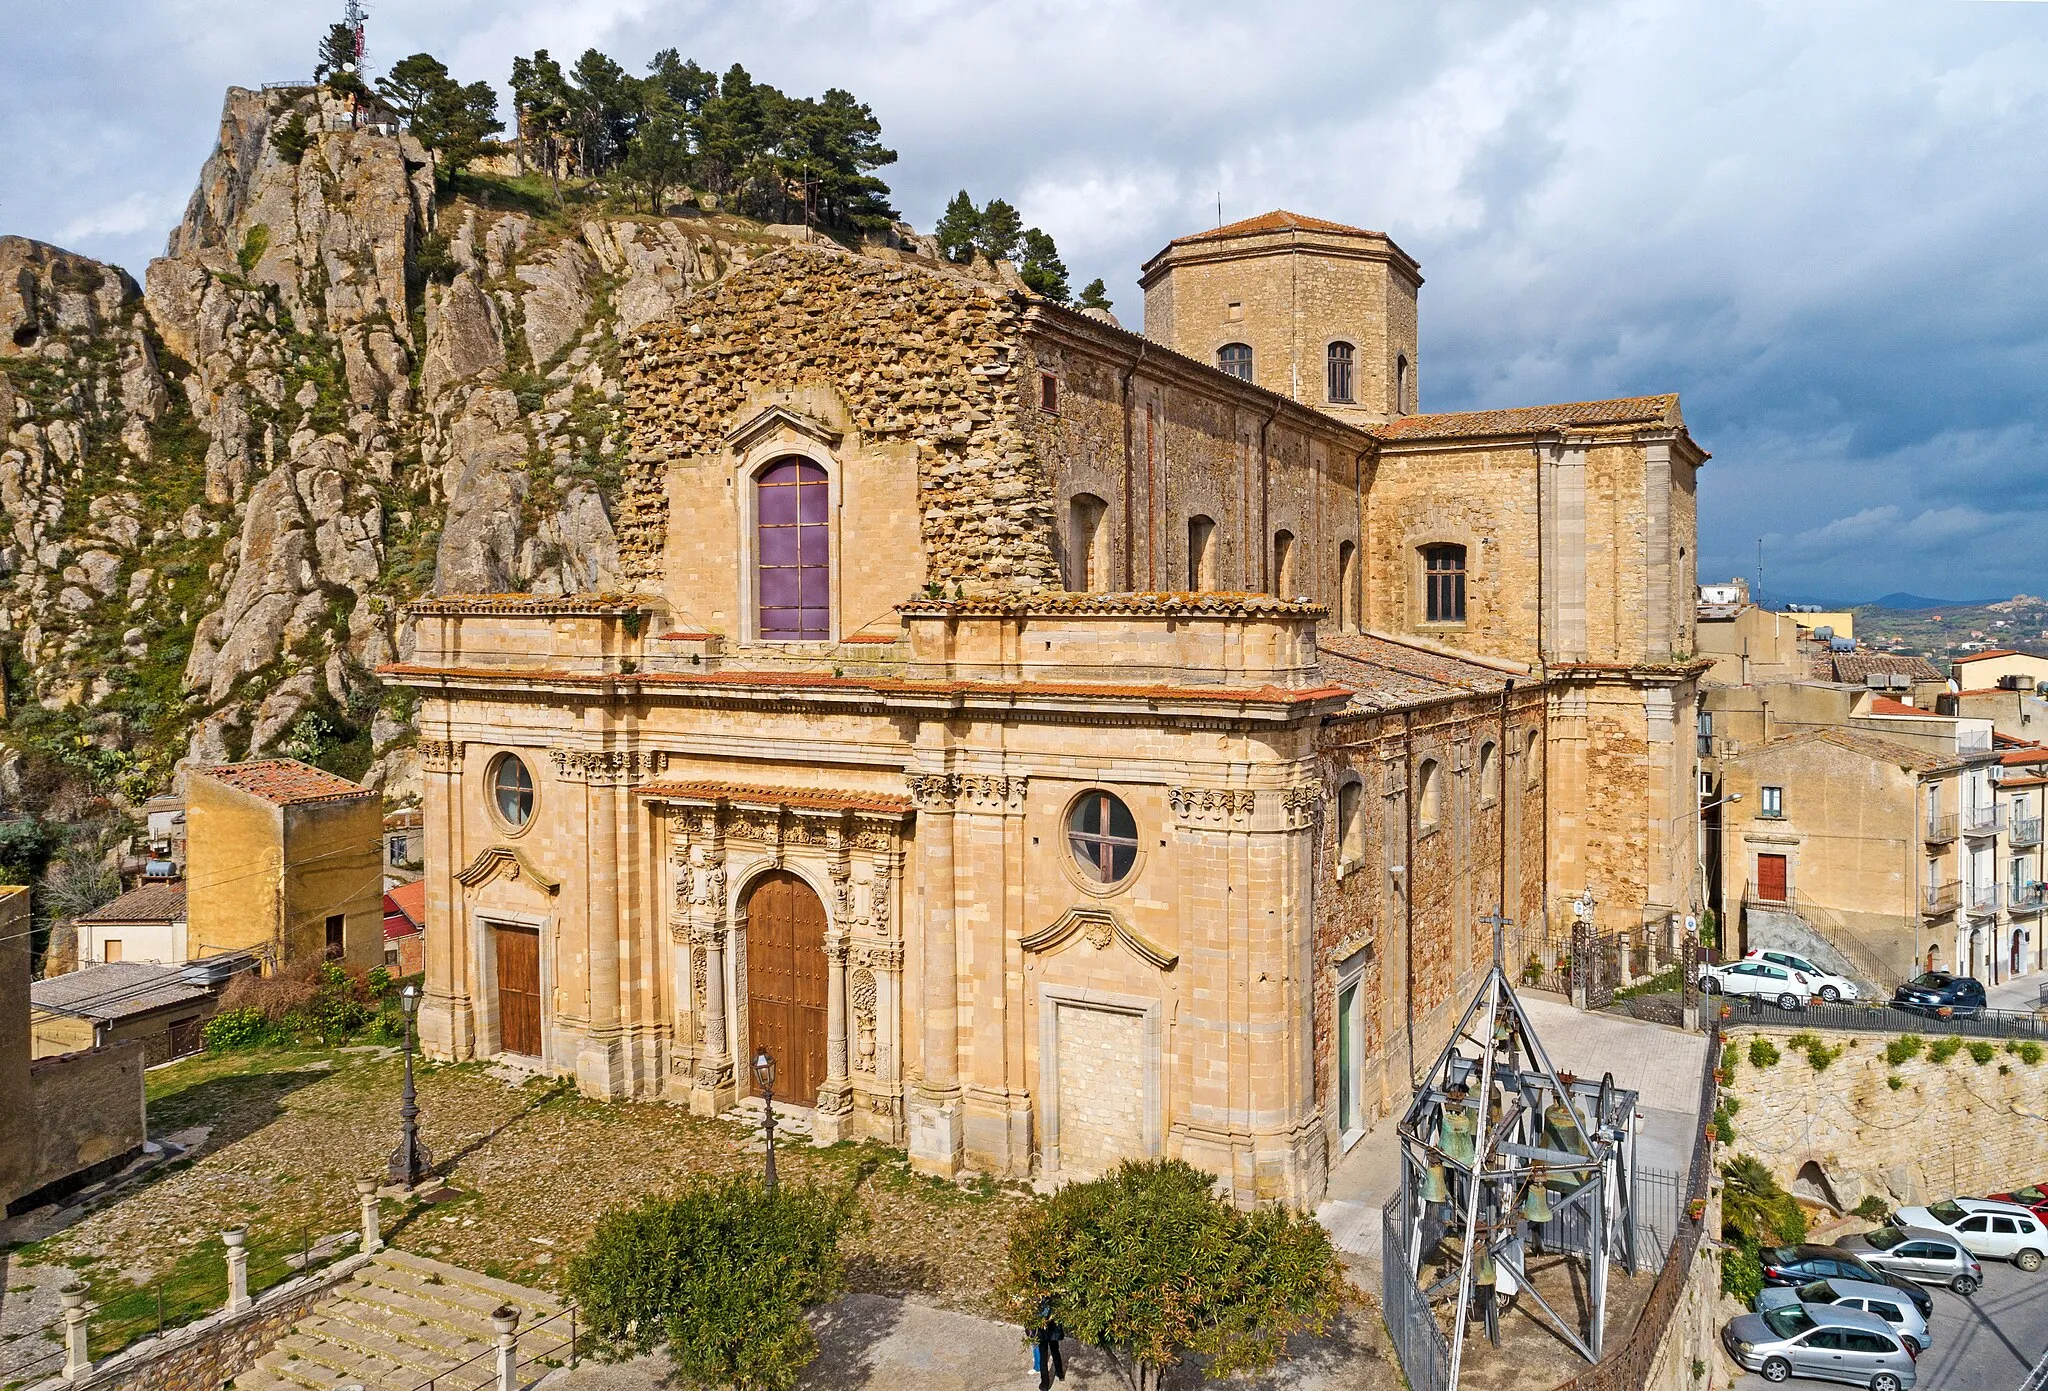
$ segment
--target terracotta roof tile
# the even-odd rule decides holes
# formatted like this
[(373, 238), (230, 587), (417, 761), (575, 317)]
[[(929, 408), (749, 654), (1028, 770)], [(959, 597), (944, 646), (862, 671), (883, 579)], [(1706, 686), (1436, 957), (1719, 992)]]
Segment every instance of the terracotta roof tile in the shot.
[(2016, 656), (2035, 656), (2039, 654), (2021, 652), (2014, 649), (1988, 649), (1959, 656), (1952, 659), (1952, 665), (1959, 666), (1970, 662), (1996, 658)]
[(770, 787), (709, 781), (660, 782), (643, 785), (639, 790), (642, 796), (683, 800), (724, 801), (813, 809), (865, 811), (894, 815), (909, 813), (913, 804), (907, 796), (880, 793)]
[(2010, 750), (2001, 754), (2001, 763), (2007, 766), (2023, 766), (2033, 764), (2048, 764), (2048, 749), (2035, 745)]
[(1923, 657), (1858, 651), (1849, 653), (1833, 654), (1829, 658), (1836, 681), (1859, 684), (1870, 674), (1903, 675), (1913, 682), (1941, 682), (1946, 680), (1945, 676)]
[(1877, 715), (1902, 716), (1925, 718), (1942, 718), (1937, 712), (1910, 705), (1894, 698), (1879, 695), (1871, 701), (1870, 713)]
[(79, 921), (99, 923), (166, 923), (186, 920), (186, 886), (181, 880), (163, 883), (145, 884), (121, 895), (107, 904), (80, 916)]
[(1779, 738), (1746, 748), (1741, 753), (1729, 756), (1731, 760), (1748, 760), (1790, 746), (1804, 743), (1823, 742), (1877, 761), (1893, 763), (1913, 771), (1922, 772), (1953, 764), (1954, 758), (1839, 726), (1831, 726)]
[(374, 790), (294, 759), (282, 758), (193, 768), (195, 772), (273, 804), (282, 806), (378, 796)]
[(1459, 693), (1496, 693), (1504, 688), (1510, 674), (1475, 661), (1469, 661), (1373, 635), (1332, 633), (1319, 636), (1318, 646), (1324, 675), (1333, 681), (1356, 691), (1352, 709), (1382, 710)]
[(1371, 433), (1387, 441), (1476, 438), (1536, 434), (1562, 430), (1627, 425), (1663, 425), (1682, 429), (1684, 425), (1676, 393), (1650, 396), (1472, 412), (1405, 416), (1371, 428)]
[(397, 886), (387, 891), (384, 896), (387, 913), (395, 911), (404, 915), (416, 929), (424, 927), (426, 920), (426, 881), (422, 879)]
[(1277, 209), (1213, 229), (1172, 239), (1171, 245), (1181, 245), (1248, 235), (1294, 230), (1369, 237), (1385, 237), (1382, 233)]

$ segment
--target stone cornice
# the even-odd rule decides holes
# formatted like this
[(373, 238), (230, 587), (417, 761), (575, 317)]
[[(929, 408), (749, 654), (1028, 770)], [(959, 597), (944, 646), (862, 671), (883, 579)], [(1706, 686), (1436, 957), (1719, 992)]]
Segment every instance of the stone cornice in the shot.
[(402, 614), (407, 617), (522, 616), (570, 617), (619, 617), (644, 612), (655, 606), (654, 601), (625, 595), (599, 594), (552, 596), (511, 593), (495, 594), (444, 595), (418, 600), (403, 607)]
[(1093, 593), (1052, 591), (1043, 593), (952, 599), (919, 597), (898, 605), (896, 610), (907, 617), (1029, 617), (1045, 615), (1066, 615), (1132, 617), (1158, 616), (1188, 618), (1294, 617), (1319, 619), (1329, 617), (1329, 606), (1304, 600), (1286, 600), (1269, 594), (1233, 592), (1149, 592)]
[(1046, 927), (1021, 939), (1018, 947), (1028, 953), (1046, 953), (1058, 949), (1077, 935), (1084, 935), (1100, 950), (1115, 941), (1140, 959), (1162, 971), (1171, 971), (1179, 961), (1177, 954), (1166, 952), (1134, 931), (1112, 910), (1106, 907), (1076, 906), (1068, 909)]
[(467, 887), (476, 889), (502, 873), (516, 879), (523, 875), (551, 896), (560, 893), (561, 882), (542, 873), (516, 848), (499, 845), (488, 847), (479, 853), (468, 866), (456, 874), (456, 879)]

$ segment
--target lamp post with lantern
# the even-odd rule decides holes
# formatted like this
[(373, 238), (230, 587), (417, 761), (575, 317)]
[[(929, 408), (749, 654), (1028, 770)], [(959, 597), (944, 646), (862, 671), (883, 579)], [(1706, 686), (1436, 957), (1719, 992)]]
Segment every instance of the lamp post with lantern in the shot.
[(753, 1062), (754, 1081), (764, 1101), (764, 1130), (766, 1147), (765, 1186), (771, 1192), (775, 1191), (777, 1184), (775, 1152), (775, 1118), (773, 1108), (773, 1088), (776, 1072), (775, 1061), (766, 1048), (758, 1049)]
[(416, 1188), (432, 1164), (432, 1156), (419, 1134), (413, 1059), (415, 1041), (414, 1024), (422, 993), (417, 983), (407, 983), (398, 994), (406, 1026), (404, 1079), (400, 1112), (402, 1123), (401, 1142), (390, 1158), (388, 1168), (389, 1181), (409, 1191)]

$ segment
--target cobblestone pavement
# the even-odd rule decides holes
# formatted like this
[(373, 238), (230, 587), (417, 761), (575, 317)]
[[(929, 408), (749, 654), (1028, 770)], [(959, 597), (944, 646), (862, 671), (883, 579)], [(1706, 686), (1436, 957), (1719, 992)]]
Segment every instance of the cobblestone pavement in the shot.
[[(799, 1382), (802, 1391), (835, 1391), (839, 1388), (888, 1388), (892, 1391), (1009, 1391), (1036, 1386), (1029, 1351), (1017, 1327), (890, 1297), (855, 1294), (827, 1307), (814, 1320), (821, 1351)], [(1401, 1385), (1376, 1316), (1367, 1311), (1323, 1340), (1298, 1340), (1289, 1359), (1269, 1377), (1230, 1381), (1228, 1385), (1248, 1391), (1391, 1391)], [(544, 1384), (552, 1391), (666, 1391), (667, 1359), (657, 1356), (611, 1365), (591, 1363), (557, 1374)], [(1069, 1339), (1064, 1345), (1068, 1391), (1124, 1391), (1126, 1384), (1101, 1352)], [(1164, 1382), (1169, 1391), (1192, 1391), (1207, 1384), (1199, 1366), (1190, 1363), (1172, 1371)]]

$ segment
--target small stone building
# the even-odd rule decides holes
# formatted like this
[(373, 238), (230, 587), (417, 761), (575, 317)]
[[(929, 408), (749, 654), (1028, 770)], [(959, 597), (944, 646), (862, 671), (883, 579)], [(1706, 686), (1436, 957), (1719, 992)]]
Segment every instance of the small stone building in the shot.
[(217, 1008), (217, 992), (191, 980), (178, 968), (131, 960), (93, 965), (35, 982), (31, 988), (33, 1057), (42, 1058), (131, 1042), (141, 1045), (149, 1066), (201, 1050), (201, 1027)]
[[(384, 674), (418, 691), (427, 856), (425, 1048), (443, 1058), (520, 1054), (602, 1096), (664, 1096), (716, 1113), (752, 1090), (747, 1059), (766, 1048), (816, 1136), (904, 1144), (920, 1172), (1080, 1177), (1132, 1156), (1176, 1154), (1217, 1173), (1239, 1200), (1316, 1201), (1336, 1155), (1407, 1091), (1411, 1058), (1435, 1050), (1491, 953), (1484, 916), (1536, 923), (1592, 876), (1629, 926), (1685, 903), (1692, 799), (1692, 486), (1700, 452), (1670, 396), (1451, 417), (1413, 415), (1413, 264), (1379, 235), (1322, 224), (1313, 236), (1252, 234), (1148, 267), (1148, 338), (917, 257), (790, 245), (757, 258), (627, 345), (632, 448), (617, 525), (630, 595), (444, 596), (413, 605), (413, 655)], [(1286, 257), (1326, 288), (1317, 306), (1275, 299)], [(1271, 321), (1294, 312), (1323, 316), (1297, 333)]]
[(188, 944), (185, 883), (175, 881), (147, 882), (76, 919), (77, 959), (81, 967), (95, 963), (135, 962), (173, 964), (186, 961)]
[(385, 859), (381, 799), (376, 791), (288, 757), (193, 768), (187, 771), (187, 895), (189, 955), (196, 958), (240, 951), (256, 952), (270, 969), (307, 960), (336, 960), (368, 970), (383, 961), (382, 890)]

